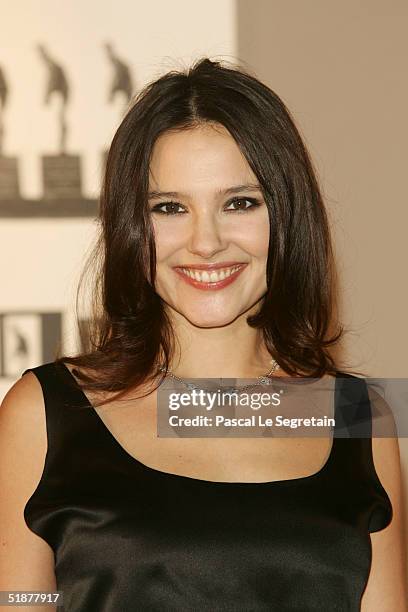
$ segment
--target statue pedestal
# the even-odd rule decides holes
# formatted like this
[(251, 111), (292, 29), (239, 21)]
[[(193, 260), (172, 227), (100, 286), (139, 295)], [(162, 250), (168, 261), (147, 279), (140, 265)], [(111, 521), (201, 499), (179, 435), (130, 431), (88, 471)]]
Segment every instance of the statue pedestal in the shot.
[(109, 149), (106, 149), (101, 152), (100, 159), (100, 169), (101, 183), (102, 185), (104, 179), (106, 170), (107, 162), (109, 151)]
[(82, 198), (81, 161), (79, 155), (65, 154), (58, 155), (46, 155), (42, 156), (42, 170), (44, 194), (44, 199), (68, 199), (72, 200)]
[(0, 200), (7, 200), (20, 199), (21, 195), (20, 195), (18, 171), (18, 159), (15, 157), (4, 156), (0, 154)]

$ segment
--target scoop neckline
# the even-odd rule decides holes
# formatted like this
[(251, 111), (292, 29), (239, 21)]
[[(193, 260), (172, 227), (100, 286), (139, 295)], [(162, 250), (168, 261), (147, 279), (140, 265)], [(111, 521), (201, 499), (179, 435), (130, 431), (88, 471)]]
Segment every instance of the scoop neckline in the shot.
[(333, 460), (337, 446), (337, 438), (334, 434), (338, 415), (338, 388), (339, 372), (335, 373), (333, 401), (334, 406), (333, 415), (335, 422), (330, 450), (326, 460), (317, 472), (304, 476), (294, 478), (255, 482), (229, 481), (221, 481), (205, 479), (192, 476), (173, 473), (151, 467), (132, 455), (126, 450), (109, 429), (97, 412), (93, 405), (78, 383), (75, 377), (64, 362), (58, 362), (63, 366), (64, 370), (73, 381), (77, 390), (91, 411), (89, 412), (104, 435), (108, 438), (118, 453), (131, 465), (138, 466), (156, 476), (167, 477), (176, 480), (193, 483), (200, 483), (207, 485), (248, 488), (271, 486), (285, 486), (312, 480), (321, 477), (328, 469)]

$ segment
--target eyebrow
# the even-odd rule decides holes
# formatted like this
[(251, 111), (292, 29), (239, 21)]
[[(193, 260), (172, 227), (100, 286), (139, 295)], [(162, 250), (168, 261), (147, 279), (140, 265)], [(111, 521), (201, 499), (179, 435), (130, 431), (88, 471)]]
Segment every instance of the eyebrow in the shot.
[[(215, 192), (216, 195), (227, 195), (236, 193), (240, 193), (246, 191), (261, 191), (261, 186), (255, 183), (246, 184), (233, 186), (226, 189), (220, 189)], [(179, 192), (168, 192), (156, 190), (148, 192), (148, 199), (154, 199), (164, 197), (189, 197), (190, 194)]]

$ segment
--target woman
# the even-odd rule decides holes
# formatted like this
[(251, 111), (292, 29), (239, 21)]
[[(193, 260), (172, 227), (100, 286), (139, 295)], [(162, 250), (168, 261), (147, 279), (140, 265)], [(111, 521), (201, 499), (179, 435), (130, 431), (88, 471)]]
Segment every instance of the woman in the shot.
[(1, 516), (4, 565), (1, 589), (63, 590), (66, 611), (277, 610), (405, 611), (398, 443), (396, 439), (366, 439), (312, 438), (159, 438), (156, 433), (156, 396), (162, 381), (210, 378), (325, 378), (336, 381), (335, 414), (339, 414), (343, 389), (366, 408), (364, 380), (341, 371), (332, 350), (342, 335), (342, 328), (334, 323), (335, 279), (327, 217), (311, 162), (288, 110), (273, 91), (245, 72), (204, 58), (186, 72), (170, 72), (141, 91), (116, 133), (109, 152), (100, 210), (101, 232), (96, 252), (99, 269), (90, 350), (76, 357), (65, 356), (26, 372), (7, 394), (1, 412), (2, 490), (11, 491)]

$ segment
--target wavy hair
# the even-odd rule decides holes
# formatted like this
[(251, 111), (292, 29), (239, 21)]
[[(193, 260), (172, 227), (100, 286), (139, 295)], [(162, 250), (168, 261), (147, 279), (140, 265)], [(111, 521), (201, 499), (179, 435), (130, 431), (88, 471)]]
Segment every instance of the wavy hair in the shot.
[[(289, 375), (315, 377), (340, 371), (332, 350), (342, 337), (345, 328), (337, 320), (337, 281), (328, 219), (313, 165), (301, 136), (290, 113), (278, 95), (246, 70), (202, 57), (186, 70), (172, 70), (145, 86), (136, 96), (114, 136), (109, 150), (101, 193), (98, 220), (100, 228), (96, 244), (81, 276), (76, 302), (78, 322), (78, 297), (84, 277), (91, 268), (95, 272), (92, 282), (92, 315), (85, 329), (79, 326), (83, 351), (77, 356), (60, 356), (55, 360), (73, 364), (82, 389), (117, 392), (115, 400), (130, 390), (159, 377), (159, 385), (168, 371), (175, 345), (174, 333), (159, 296), (154, 290), (156, 265), (154, 233), (147, 205), (150, 160), (155, 142), (165, 131), (189, 129), (204, 123), (222, 124), (235, 140), (260, 184), (268, 210), (270, 225), (270, 237), (266, 271), (267, 291), (259, 311), (246, 319), (249, 326), (261, 329), (268, 352)], [(158, 370), (162, 363), (166, 372)]]

